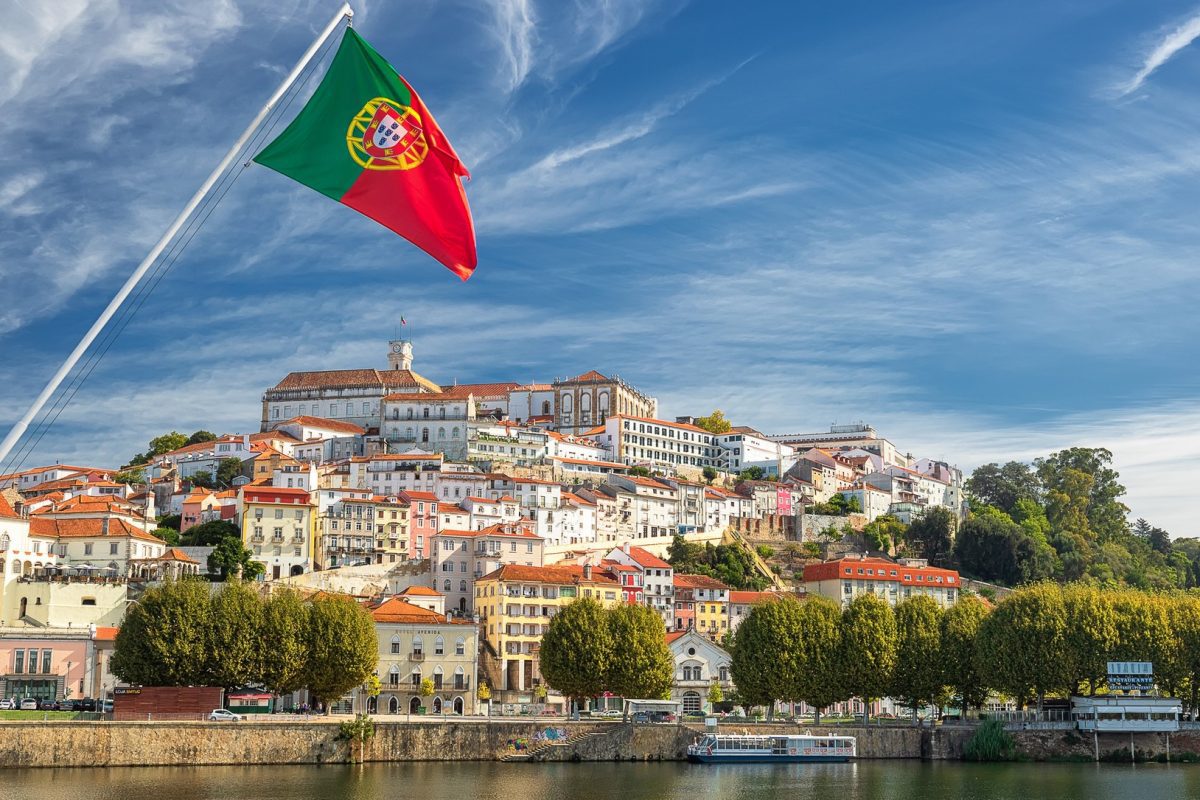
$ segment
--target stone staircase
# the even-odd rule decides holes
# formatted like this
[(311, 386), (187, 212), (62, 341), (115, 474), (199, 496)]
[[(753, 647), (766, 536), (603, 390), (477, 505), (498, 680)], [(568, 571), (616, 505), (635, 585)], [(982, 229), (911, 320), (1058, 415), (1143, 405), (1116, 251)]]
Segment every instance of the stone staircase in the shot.
[(589, 738), (605, 736), (612, 732), (611, 730), (592, 730), (574, 733), (563, 739), (544, 740), (523, 751), (510, 753), (498, 759), (502, 762), (524, 762), (545, 760), (545, 755), (548, 751), (558, 748), (572, 747), (577, 743)]

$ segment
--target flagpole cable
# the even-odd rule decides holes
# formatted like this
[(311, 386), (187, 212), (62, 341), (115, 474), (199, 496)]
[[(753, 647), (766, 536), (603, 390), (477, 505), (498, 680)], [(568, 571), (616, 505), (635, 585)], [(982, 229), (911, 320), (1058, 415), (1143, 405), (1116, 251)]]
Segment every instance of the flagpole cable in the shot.
[(0, 445), (0, 464), (2, 464), (37, 415), (143, 278), (232, 163), (257, 129), (291, 87), (327, 39), (345, 19), (352, 19), (354, 13), (347, 2), (341, 7), (282, 82), (158, 241), (52, 377), (25, 413), (14, 425)]
[[(9, 456), (8, 463), (13, 464), (12, 471), (19, 471), (112, 347), (211, 215), (251, 162), (247, 160), (240, 168), (227, 171), (218, 184), (215, 192), (210, 194), (149, 275), (138, 288), (111, 323), (101, 339), (51, 405), (42, 412), (42, 417), (26, 435), (24, 443)], [(289, 90), (290, 97), (286, 96), (275, 108), (243, 149), (246, 153), (256, 150), (260, 144), (271, 136), (280, 118), (317, 73), (311, 70), (305, 80), (295, 82)], [(316, 59), (317, 63), (322, 61), (335, 41), (331, 38)], [(8, 471), (0, 468), (0, 474)]]

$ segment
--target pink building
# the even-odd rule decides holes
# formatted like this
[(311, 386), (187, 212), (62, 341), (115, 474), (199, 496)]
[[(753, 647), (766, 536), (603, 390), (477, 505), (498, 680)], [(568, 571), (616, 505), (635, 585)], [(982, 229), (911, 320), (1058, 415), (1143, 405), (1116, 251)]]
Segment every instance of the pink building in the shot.
[(401, 499), (409, 504), (409, 524), (408, 557), (419, 559), (424, 558), (431, 553), (433, 536), (438, 532), (438, 499), (433, 493), (422, 491), (402, 491), (397, 493)]
[(0, 696), (8, 698), (35, 698), (42, 701), (51, 701), (89, 697), (102, 699), (109, 696), (116, 682), (108, 669), (118, 628), (90, 626), (81, 628), (9, 629), (0, 642)]

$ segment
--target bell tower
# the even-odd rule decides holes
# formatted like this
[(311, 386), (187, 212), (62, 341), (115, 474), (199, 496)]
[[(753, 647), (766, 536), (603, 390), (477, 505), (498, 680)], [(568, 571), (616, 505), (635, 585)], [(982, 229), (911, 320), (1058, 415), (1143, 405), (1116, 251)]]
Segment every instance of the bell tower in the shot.
[(389, 364), (389, 368), (393, 370), (411, 370), (413, 357), (413, 349), (411, 341), (399, 339), (390, 342), (388, 358)]

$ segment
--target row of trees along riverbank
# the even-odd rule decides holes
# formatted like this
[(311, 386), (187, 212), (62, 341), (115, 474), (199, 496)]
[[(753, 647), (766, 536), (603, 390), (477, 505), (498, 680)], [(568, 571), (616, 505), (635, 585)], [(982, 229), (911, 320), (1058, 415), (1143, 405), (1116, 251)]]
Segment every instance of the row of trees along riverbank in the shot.
[(584, 598), (572, 602), (553, 618), (542, 638), (539, 659), (541, 673), (547, 684), (576, 703), (609, 692), (619, 697), (655, 699), (668, 697), (674, 676), (674, 661), (665, 638), (665, 625), (658, 612), (646, 606), (625, 604), (606, 609), (594, 599)]
[(844, 610), (825, 598), (815, 597), (802, 602), (788, 598), (755, 606), (732, 638), (732, 674), (741, 703), (771, 707), (775, 701), (802, 702), (817, 710), (857, 697), (869, 702), (887, 695), (913, 708), (963, 703), (964, 707), (979, 707), (992, 691), (1013, 698), (1021, 708), (1048, 695), (1093, 694), (1104, 691), (1108, 660), (1153, 661), (1159, 690), (1182, 699), (1193, 710), (1200, 692), (1200, 595), (1194, 592), (1154, 593), (1135, 590), (1106, 590), (1083, 584), (1060, 585), (1046, 582), (1016, 590), (994, 607), (968, 593), (946, 611), (926, 596), (905, 599), (893, 608), (875, 595), (859, 595)]
[(129, 609), (117, 636), (110, 669), (124, 683), (147, 686), (263, 686), (278, 696), (307, 688), (316, 700), (327, 704), (373, 677), (378, 658), (377, 643), (372, 615), (350, 598), (322, 595), (306, 602), (293, 590), (276, 590), (265, 598), (247, 584), (233, 581), (214, 593), (212, 584), (201, 580), (183, 580), (148, 589)]

